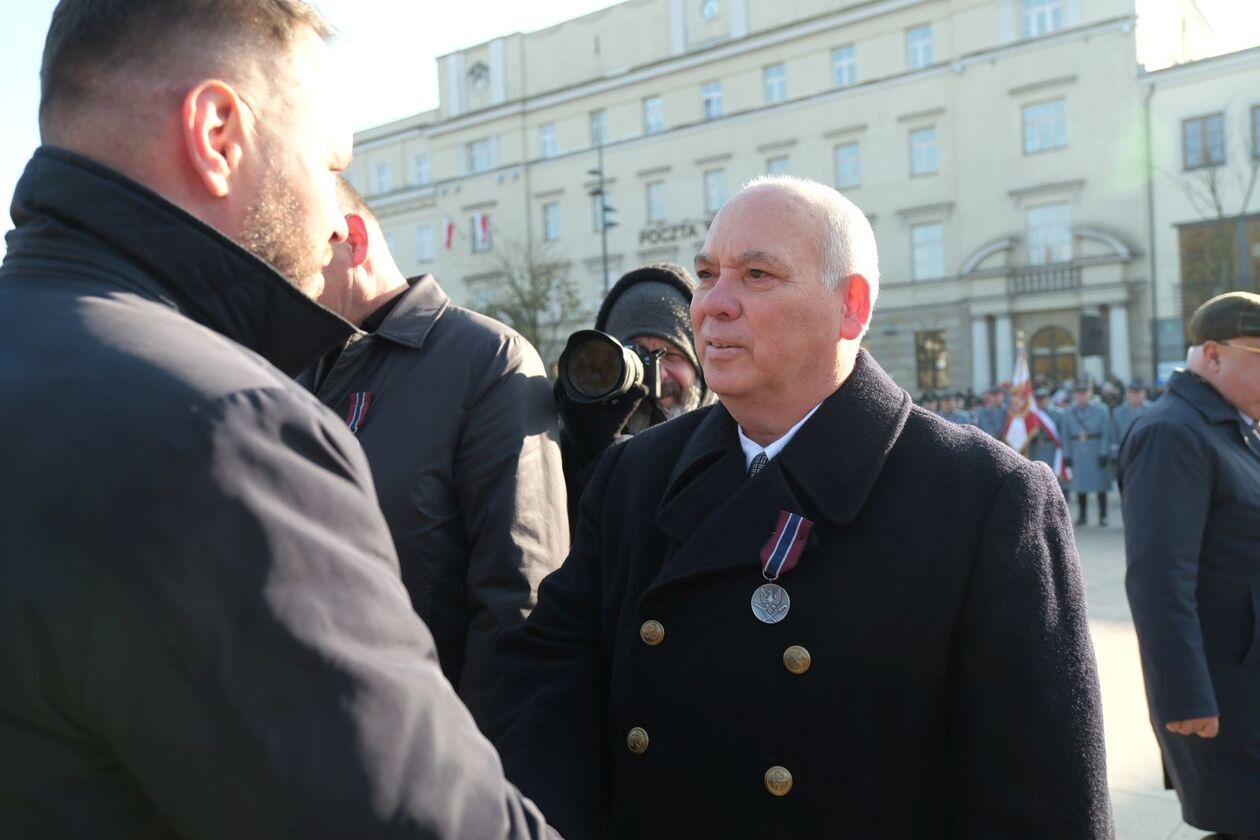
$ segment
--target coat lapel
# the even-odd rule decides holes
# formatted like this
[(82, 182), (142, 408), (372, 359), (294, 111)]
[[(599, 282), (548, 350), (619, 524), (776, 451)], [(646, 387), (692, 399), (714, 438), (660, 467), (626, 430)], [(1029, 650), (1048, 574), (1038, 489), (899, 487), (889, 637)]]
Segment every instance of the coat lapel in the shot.
[(747, 479), (735, 421), (721, 404), (712, 409), (690, 438), (672, 475), (656, 519), (657, 526), (677, 548), (669, 553), (648, 592), (690, 577), (741, 568), (758, 569), (761, 548), (773, 533), (780, 510), (801, 514), (812, 521), (841, 526), (850, 524), (858, 515), (910, 413), (910, 399), (863, 350), (849, 379), (831, 395), (784, 449), (756, 478)]

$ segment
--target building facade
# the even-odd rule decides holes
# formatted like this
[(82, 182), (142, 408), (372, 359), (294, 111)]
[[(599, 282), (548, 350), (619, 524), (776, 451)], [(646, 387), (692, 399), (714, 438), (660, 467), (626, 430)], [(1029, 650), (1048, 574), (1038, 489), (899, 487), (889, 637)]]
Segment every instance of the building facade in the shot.
[(880, 246), (882, 288), (867, 346), (908, 390), (982, 388), (1011, 377), (1017, 337), (1026, 337), (1034, 372), (1051, 379), (1151, 376), (1162, 357), (1156, 340), (1181, 313), (1177, 259), (1151, 247), (1152, 230), (1176, 241), (1171, 219), (1151, 213), (1155, 163), (1152, 108), (1176, 111), (1172, 90), (1186, 66), (1146, 73), (1139, 70), (1139, 40), (1146, 39), (1176, 60), (1177, 39), (1155, 36), (1184, 24), (1194, 4), (1162, 3), (1158, 18), (1141, 18), (1133, 0), (783, 0), (633, 0), (535, 33), (510, 35), (439, 58), (440, 108), (358, 133), (350, 176), (377, 212), (403, 270), (435, 273), (459, 303), (489, 311), (509, 293), (514, 267), (541, 264), (569, 281), (581, 305), (548, 304), (551, 332), (534, 336), (553, 359), (569, 329), (589, 325), (602, 293), (619, 274), (646, 261), (692, 262), (715, 212), (746, 180), (764, 173), (790, 173), (833, 184), (868, 214)]

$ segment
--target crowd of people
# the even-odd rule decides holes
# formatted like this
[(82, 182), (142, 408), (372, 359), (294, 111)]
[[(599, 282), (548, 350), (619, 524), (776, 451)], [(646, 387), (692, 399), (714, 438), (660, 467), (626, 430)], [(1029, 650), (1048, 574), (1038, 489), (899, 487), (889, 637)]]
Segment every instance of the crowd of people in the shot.
[[(1260, 295), (1240, 293), (1208, 301), (1192, 323), (1189, 361), (1154, 407), (1110, 412), (1081, 385), (1061, 412), (1048, 392), (990, 391), (974, 418), (953, 397), (934, 411), (915, 404), (862, 347), (881, 287), (877, 242), (865, 213), (830, 186), (783, 175), (752, 180), (717, 212), (692, 268), (660, 263), (631, 269), (606, 297), (594, 326), (637, 374), (596, 400), (549, 382), (536, 351), (509, 327), (454, 305), (435, 277), (403, 275), (369, 206), (344, 179), (350, 138), (328, 96), (330, 25), (302, 0), (60, 0), (44, 48), (39, 147), (17, 187), (0, 295), (0, 671), (0, 837), (659, 838), (681, 837), (1112, 838), (1099, 685), (1065, 491), (1104, 496), (1117, 455), (1127, 519), (1157, 518), (1130, 542), (1130, 582), (1153, 718), (1188, 820), (1238, 837), (1258, 835), (1255, 640), (1238, 656), (1254, 603), (1260, 481)], [(1175, 483), (1195, 500), (1179, 508), (1151, 489)]]
[[(1135, 420), (1145, 412), (1159, 396), (1163, 389), (1150, 389), (1139, 379), (1126, 385), (1110, 379), (1097, 391), (1090, 382), (1034, 380), (1030, 388), (1038, 421), (1036, 434), (1020, 439), (1015, 447), (1030, 459), (1045, 462), (1053, 467), (1066, 496), (1076, 495), (1078, 508), (1076, 525), (1087, 525), (1088, 496), (1097, 496), (1098, 526), (1107, 526), (1107, 497), (1114, 484), (1115, 466), (1124, 437)], [(1008, 433), (1011, 417), (1026, 411), (1025, 398), (1012, 383), (1004, 383), (985, 390), (978, 398), (972, 393), (923, 391), (917, 404), (952, 423), (975, 426), (1000, 441), (1009, 442)]]

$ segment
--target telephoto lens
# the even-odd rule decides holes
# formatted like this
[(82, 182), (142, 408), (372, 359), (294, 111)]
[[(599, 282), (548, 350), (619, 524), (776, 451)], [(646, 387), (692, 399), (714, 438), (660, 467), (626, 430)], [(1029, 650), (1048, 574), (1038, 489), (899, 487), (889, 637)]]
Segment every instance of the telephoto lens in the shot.
[(644, 381), (644, 365), (635, 349), (624, 345), (614, 337), (600, 331), (588, 329), (575, 332), (569, 338), (558, 364), (558, 374), (560, 382), (570, 400), (579, 403), (598, 403), (616, 399)]

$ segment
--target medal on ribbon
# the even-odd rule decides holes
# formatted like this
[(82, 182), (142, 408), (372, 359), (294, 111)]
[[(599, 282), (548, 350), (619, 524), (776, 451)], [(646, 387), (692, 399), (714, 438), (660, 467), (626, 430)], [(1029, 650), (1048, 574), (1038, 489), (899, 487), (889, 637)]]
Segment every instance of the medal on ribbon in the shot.
[(767, 582), (754, 591), (751, 601), (751, 606), (754, 616), (763, 623), (774, 624), (783, 620), (790, 610), (790, 598), (786, 590), (774, 582), (783, 574), (793, 569), (800, 558), (813, 523), (798, 514), (781, 511), (774, 532), (761, 551), (762, 574)]

